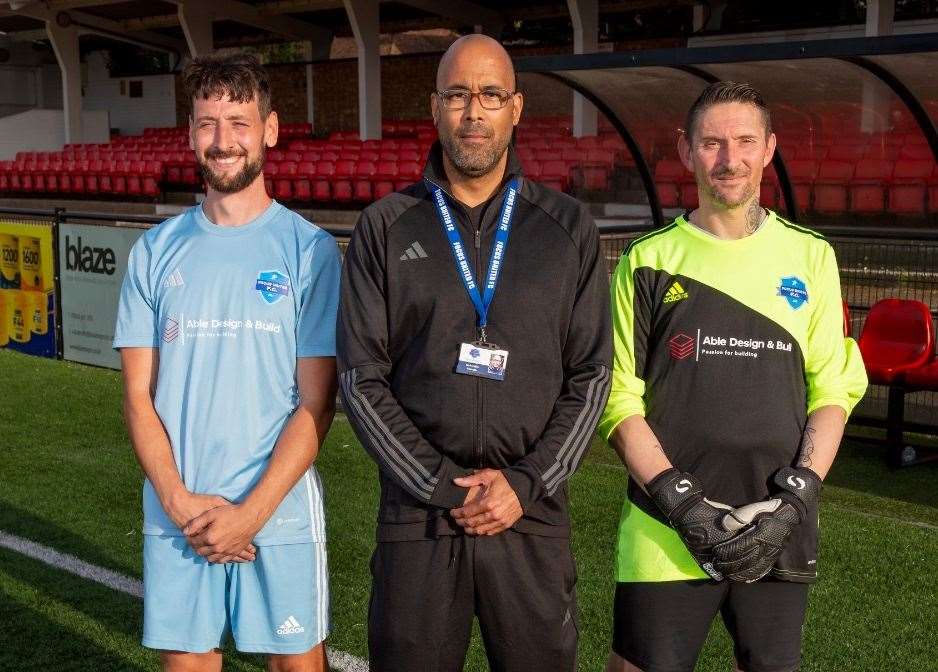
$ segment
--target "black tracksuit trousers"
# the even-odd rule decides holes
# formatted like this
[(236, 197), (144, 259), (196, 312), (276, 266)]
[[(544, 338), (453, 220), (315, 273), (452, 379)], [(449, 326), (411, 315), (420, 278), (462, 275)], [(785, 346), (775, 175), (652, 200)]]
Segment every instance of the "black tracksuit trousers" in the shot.
[(371, 562), (373, 580), (369, 614), (369, 651), (371, 672), (462, 672), (471, 633), (473, 616), (478, 617), (491, 672), (572, 672), (576, 671), (577, 621), (575, 592), (576, 574), (569, 539), (523, 534), (510, 530), (491, 537), (443, 536), (433, 539), (378, 543)]

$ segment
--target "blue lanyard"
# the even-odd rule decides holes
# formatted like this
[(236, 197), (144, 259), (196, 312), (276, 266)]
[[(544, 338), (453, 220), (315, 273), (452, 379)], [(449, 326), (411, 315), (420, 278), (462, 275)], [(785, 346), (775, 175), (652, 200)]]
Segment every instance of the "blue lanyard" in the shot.
[(442, 189), (434, 183), (428, 180), (441, 223), (451, 246), (457, 269), (477, 314), (481, 341), (485, 343), (485, 331), (488, 311), (493, 299), (506, 250), (517, 197), (520, 188), (518, 179), (513, 179), (510, 183), (502, 204), (498, 225), (490, 256), (485, 284), (481, 295), (468, 259), (465, 248)]

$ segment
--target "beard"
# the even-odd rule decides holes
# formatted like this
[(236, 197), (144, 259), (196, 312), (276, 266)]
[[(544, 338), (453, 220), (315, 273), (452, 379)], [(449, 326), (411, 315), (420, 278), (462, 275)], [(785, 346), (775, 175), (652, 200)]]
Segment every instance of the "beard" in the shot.
[(242, 167), (238, 172), (231, 176), (219, 174), (213, 171), (209, 161), (215, 158), (226, 158), (234, 156), (247, 156), (246, 154), (240, 153), (225, 152), (220, 150), (207, 150), (203, 158), (196, 157), (201, 175), (209, 188), (219, 193), (236, 193), (242, 191), (252, 183), (262, 171), (266, 158), (263, 146), (260, 153), (254, 160), (246, 159)]
[[(737, 198), (729, 198), (710, 182), (704, 178), (698, 178), (697, 183), (708, 195), (712, 202), (726, 209), (734, 209), (746, 205), (752, 199), (756, 192), (756, 187), (749, 183), (746, 184), (744, 189)], [(712, 176), (716, 179), (734, 175), (728, 172), (722, 172)]]
[[(459, 172), (468, 177), (478, 177), (488, 174), (497, 166), (507, 148), (510, 141), (510, 135), (500, 136), (487, 127), (479, 125), (460, 127), (451, 132), (441, 132), (439, 136), (442, 148), (452, 164)], [(459, 137), (460, 133), (485, 135), (487, 141), (480, 145), (467, 145), (461, 142)]]

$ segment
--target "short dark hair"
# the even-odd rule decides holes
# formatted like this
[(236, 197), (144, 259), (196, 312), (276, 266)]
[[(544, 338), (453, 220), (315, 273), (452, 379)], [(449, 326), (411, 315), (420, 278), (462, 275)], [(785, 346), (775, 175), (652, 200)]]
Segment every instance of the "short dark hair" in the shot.
[(213, 98), (217, 99), (227, 95), (234, 102), (245, 103), (256, 99), (261, 118), (265, 120), (271, 110), (271, 96), (269, 80), (266, 71), (256, 56), (249, 53), (238, 53), (229, 55), (207, 55), (194, 58), (183, 71), (183, 82), (191, 105), (196, 98), (208, 99)]
[(688, 140), (693, 137), (694, 127), (700, 114), (710, 107), (719, 104), (738, 102), (753, 105), (761, 112), (764, 123), (766, 136), (772, 133), (772, 124), (769, 109), (762, 95), (751, 84), (729, 81), (718, 81), (707, 86), (690, 108), (688, 112), (685, 124), (685, 133)]

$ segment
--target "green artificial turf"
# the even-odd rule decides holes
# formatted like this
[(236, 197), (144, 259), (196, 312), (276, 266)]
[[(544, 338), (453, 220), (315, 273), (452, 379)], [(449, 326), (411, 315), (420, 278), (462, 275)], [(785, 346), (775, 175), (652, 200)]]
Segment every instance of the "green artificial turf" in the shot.
[[(896, 471), (886, 468), (883, 450), (867, 443), (846, 442), (826, 484), (822, 511), (821, 579), (813, 590), (804, 640), (804, 671), (848, 670), (852, 672), (936, 669), (937, 634), (932, 622), (938, 610), (938, 462)], [(0, 351), (0, 529), (137, 578), (141, 578), (140, 474), (121, 422), (120, 373)], [(158, 670), (157, 656), (139, 646), (142, 610), (138, 600), (0, 548), (0, 670)], [(318, 461), (326, 488), (333, 622), (330, 646), (363, 657), (367, 655), (368, 560), (372, 549), (377, 500), (376, 468), (356, 440), (345, 417), (339, 414)], [(625, 485), (625, 474), (612, 450), (598, 441), (570, 485), (580, 609), (580, 670), (601, 671), (610, 641), (613, 554), (616, 525)], [(731, 644), (721, 624), (715, 625), (700, 659), (699, 672), (723, 672), (730, 669)], [(226, 670), (263, 670), (262, 658), (231, 653)], [(476, 631), (466, 670), (486, 670), (484, 654)]]

